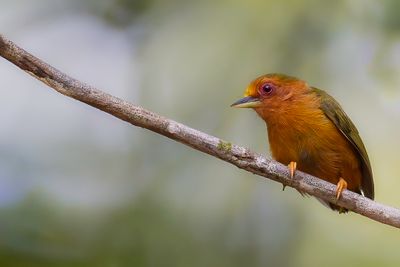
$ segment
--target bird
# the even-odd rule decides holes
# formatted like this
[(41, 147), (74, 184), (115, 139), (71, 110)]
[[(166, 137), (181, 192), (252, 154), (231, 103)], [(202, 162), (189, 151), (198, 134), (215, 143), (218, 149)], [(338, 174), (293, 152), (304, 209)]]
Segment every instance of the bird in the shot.
[(273, 158), (279, 162), (288, 166), (291, 179), (297, 170), (307, 173), (336, 185), (336, 202), (329, 202), (325, 200), (317, 199), (323, 204), (340, 213), (344, 213), (349, 210), (336, 204), (345, 189), (347, 189), (374, 200), (374, 186), (372, 169), (366, 149), (356, 127), (339, 103), (330, 95), (323, 90), (310, 86), (303, 80), (285, 74), (271, 73), (259, 77), (252, 81), (245, 90), (244, 97), (235, 102), (230, 106), (238, 108), (252, 108), (266, 124), (271, 153)]

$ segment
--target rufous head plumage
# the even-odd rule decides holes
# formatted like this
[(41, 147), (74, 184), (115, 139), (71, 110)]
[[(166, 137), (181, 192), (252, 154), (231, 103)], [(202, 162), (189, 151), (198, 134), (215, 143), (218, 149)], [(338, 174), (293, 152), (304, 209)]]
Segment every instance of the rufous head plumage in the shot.
[(281, 111), (289, 109), (301, 99), (310, 91), (310, 89), (306, 82), (291, 76), (273, 73), (274, 74), (267, 74), (259, 77), (252, 81), (245, 90), (244, 98), (240, 99), (231, 105), (232, 107), (245, 108), (252, 108), (265, 119)]

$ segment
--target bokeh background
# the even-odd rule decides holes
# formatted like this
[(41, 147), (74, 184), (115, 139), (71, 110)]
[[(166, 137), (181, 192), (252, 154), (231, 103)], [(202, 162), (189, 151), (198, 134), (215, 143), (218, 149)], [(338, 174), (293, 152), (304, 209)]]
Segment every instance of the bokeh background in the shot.
[[(312, 266), (399, 266), (400, 231), (354, 214), (339, 215), (325, 208), (312, 198), (303, 198), (291, 188), (282, 193), (282, 185), (261, 178), (150, 132), (131, 126), (108, 115), (56, 93), (4, 60), (0, 62), (0, 266)], [(369, 0), (335, 1), (301, 0), (297, 1), (179, 0), (0, 0), (0, 32), (29, 51), (70, 75), (115, 95), (198, 129), (265, 154), (269, 152), (265, 126), (254, 112), (230, 109), (229, 105), (239, 97), (250, 80), (264, 73), (282, 72), (303, 78), (313, 85), (328, 91), (340, 101), (359, 129), (369, 152), (375, 176), (376, 200), (400, 208), (400, 160), (398, 155), (400, 127), (400, 3), (396, 0), (380, 1)]]

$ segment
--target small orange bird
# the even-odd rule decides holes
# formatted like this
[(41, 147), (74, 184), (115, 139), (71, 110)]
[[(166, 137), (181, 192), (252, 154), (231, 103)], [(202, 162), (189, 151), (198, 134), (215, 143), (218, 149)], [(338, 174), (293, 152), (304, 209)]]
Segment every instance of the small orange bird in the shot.
[[(338, 200), (343, 190), (347, 189), (374, 200), (374, 188), (372, 172), (367, 152), (355, 126), (336, 100), (324, 91), (310, 86), (302, 80), (282, 74), (266, 74), (252, 81), (245, 91), (245, 97), (232, 104), (232, 107), (245, 108), (253, 108), (267, 124), (269, 142), (272, 155), (276, 160), (289, 166), (292, 179), (297, 169), (310, 174), (337, 185), (336, 196)], [(347, 210), (334, 204), (319, 200), (334, 210), (342, 212)]]

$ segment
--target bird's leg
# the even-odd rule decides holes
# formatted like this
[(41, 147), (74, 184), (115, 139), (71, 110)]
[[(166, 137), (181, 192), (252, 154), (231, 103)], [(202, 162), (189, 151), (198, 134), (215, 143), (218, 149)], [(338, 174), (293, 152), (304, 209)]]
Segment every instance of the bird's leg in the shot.
[[(290, 178), (293, 179), (295, 172), (297, 168), (297, 162), (291, 161), (288, 166), (290, 174)], [(287, 185), (283, 185), (283, 191), (285, 190), (286, 186)]]
[(343, 190), (347, 189), (347, 182), (342, 178), (340, 178), (338, 184), (337, 182), (336, 193), (336, 199), (338, 200), (340, 197), (343, 191)]
[(297, 162), (291, 161), (288, 166), (290, 171), (290, 175), (291, 179), (293, 179), (295, 172), (297, 168)]

